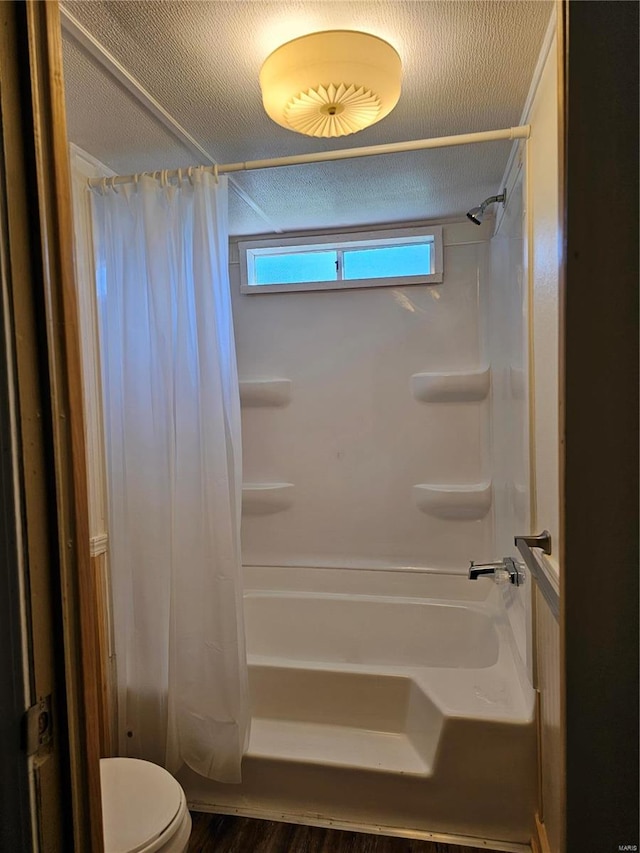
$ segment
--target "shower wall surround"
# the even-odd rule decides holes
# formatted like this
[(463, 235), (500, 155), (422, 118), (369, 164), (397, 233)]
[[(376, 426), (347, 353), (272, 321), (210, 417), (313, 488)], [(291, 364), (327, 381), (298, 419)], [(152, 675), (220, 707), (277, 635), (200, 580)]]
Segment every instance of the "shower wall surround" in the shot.
[[(514, 535), (531, 529), (530, 496), (528, 316), (528, 273), (527, 264), (524, 192), (526, 185), (523, 144), (507, 177), (507, 204), (499, 211), (495, 235), (490, 243), (488, 281), (481, 300), (481, 311), (484, 321), (483, 348), (492, 367), (491, 422), (491, 454), (492, 460), (495, 530), (495, 557), (512, 556), (520, 562), (521, 558), (514, 544)], [(503, 586), (503, 597), (513, 633), (522, 660), (532, 677), (531, 608), (531, 579), (526, 569), (524, 587)]]
[(469, 560), (494, 557), (489, 425), (490, 374), (481, 343), (479, 303), (486, 276), (488, 245), (493, 224), (490, 220), (480, 228), (470, 223), (444, 224), (444, 282), (437, 285), (276, 294), (240, 295), (237, 245), (232, 240), (230, 273), (241, 392), (244, 465), (243, 562), (248, 565), (382, 568), (407, 566), (466, 571)]

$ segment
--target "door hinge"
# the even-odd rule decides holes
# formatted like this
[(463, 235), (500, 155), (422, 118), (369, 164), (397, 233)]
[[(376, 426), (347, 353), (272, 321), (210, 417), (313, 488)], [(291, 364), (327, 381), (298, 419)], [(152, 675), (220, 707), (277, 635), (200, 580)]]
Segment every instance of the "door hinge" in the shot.
[(51, 695), (44, 696), (24, 713), (24, 739), (25, 749), (28, 756), (34, 755), (43, 747), (52, 741), (53, 733), (53, 723), (51, 703)]

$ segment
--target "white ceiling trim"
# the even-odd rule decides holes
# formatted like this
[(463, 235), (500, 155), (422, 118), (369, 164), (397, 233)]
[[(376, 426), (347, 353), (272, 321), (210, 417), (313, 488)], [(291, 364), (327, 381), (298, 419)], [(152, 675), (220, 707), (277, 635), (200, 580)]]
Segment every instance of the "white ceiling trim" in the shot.
[[(520, 119), (519, 125), (529, 124), (530, 114), (533, 103), (546, 63), (547, 58), (557, 33), (557, 15), (556, 8), (554, 5), (537, 61)], [(514, 165), (515, 160), (521, 148), (521, 142), (515, 141), (505, 168), (501, 185), (506, 187)], [(496, 228), (500, 225), (498, 221)]]
[[(145, 88), (139, 81), (134, 78), (118, 60), (61, 4), (60, 8), (62, 29), (74, 39), (83, 50), (93, 58), (115, 79), (128, 91), (145, 110), (162, 124), (180, 143), (193, 152), (195, 156), (205, 160), (211, 167), (219, 164), (197, 141)], [(273, 221), (233, 179), (229, 178), (230, 187), (275, 233), (282, 233), (282, 229), (277, 226)]]
[(557, 30), (557, 13), (556, 8), (554, 5), (551, 15), (539, 54), (521, 116), (520, 124), (528, 123), (535, 96), (542, 77), (548, 55), (552, 46)]

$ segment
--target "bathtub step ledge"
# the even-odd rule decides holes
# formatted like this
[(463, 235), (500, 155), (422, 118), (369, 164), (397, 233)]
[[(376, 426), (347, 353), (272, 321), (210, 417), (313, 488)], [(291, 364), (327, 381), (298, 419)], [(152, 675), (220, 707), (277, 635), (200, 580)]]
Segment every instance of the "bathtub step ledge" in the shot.
[(432, 775), (432, 770), (416, 750), (408, 737), (403, 733), (368, 731), (351, 727), (274, 719), (252, 718), (251, 735), (248, 753), (253, 758), (275, 759), (317, 765), (324, 765), (399, 774), (426, 778)]

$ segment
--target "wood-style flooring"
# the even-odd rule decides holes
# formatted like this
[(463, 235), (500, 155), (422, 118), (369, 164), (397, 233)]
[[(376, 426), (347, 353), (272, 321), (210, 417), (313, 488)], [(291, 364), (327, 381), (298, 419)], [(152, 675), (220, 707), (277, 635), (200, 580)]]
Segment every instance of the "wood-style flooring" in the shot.
[[(193, 828), (188, 853), (480, 853), (480, 848), (472, 848), (435, 842), (413, 840), (277, 822), (223, 815), (217, 815), (192, 812)], [(493, 853), (486, 848), (482, 848), (483, 853)]]

